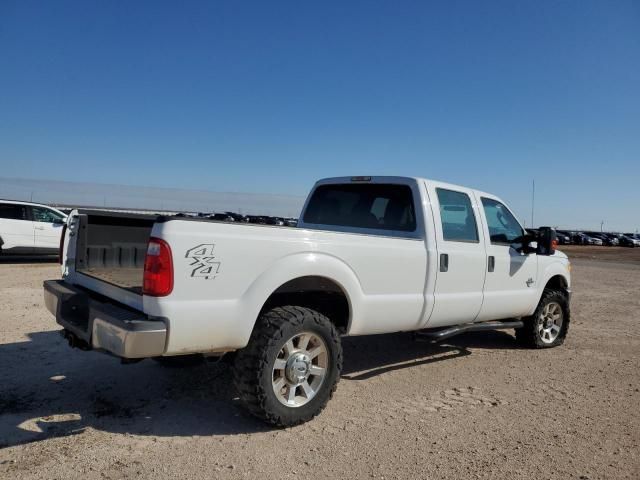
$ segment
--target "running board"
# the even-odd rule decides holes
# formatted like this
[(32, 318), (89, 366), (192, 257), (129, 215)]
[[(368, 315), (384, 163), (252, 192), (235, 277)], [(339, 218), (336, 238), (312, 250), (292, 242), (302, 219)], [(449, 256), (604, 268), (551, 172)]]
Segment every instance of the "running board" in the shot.
[(425, 330), (414, 333), (417, 341), (425, 341), (433, 343), (439, 342), (459, 334), (472, 331), (482, 331), (503, 329), (520, 328), (524, 326), (523, 321), (519, 320), (512, 320), (508, 321), (495, 321), (474, 323), (459, 325), (442, 329)]

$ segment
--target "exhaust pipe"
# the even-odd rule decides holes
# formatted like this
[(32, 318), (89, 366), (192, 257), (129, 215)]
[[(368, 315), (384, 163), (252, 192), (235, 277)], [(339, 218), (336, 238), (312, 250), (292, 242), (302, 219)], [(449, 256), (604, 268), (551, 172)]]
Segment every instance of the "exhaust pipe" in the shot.
[(72, 348), (77, 348), (84, 351), (88, 351), (91, 350), (91, 346), (84, 340), (80, 338), (72, 332), (68, 330), (64, 329), (60, 331), (63, 338), (68, 341), (68, 345)]

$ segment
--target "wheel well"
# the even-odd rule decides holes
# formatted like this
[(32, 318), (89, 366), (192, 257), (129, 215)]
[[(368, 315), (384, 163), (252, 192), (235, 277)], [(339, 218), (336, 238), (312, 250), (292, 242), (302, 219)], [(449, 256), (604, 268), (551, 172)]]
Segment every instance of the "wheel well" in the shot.
[(278, 306), (291, 305), (303, 306), (317, 311), (329, 318), (341, 334), (347, 333), (350, 319), (350, 306), (347, 296), (341, 287), (332, 280), (325, 277), (313, 276), (304, 276), (289, 281), (282, 285), (272, 293), (263, 306), (260, 313), (267, 311)]
[(568, 288), (567, 280), (561, 275), (556, 275), (550, 278), (545, 287), (547, 289), (557, 290), (559, 291), (566, 292)]

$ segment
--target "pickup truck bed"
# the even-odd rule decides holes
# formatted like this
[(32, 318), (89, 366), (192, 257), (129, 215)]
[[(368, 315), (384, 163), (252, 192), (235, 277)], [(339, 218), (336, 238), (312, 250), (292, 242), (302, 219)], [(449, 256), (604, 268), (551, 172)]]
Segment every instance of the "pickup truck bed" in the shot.
[(113, 266), (101, 268), (86, 268), (82, 270), (83, 274), (119, 287), (134, 293), (142, 294), (142, 269), (138, 267), (132, 267)]

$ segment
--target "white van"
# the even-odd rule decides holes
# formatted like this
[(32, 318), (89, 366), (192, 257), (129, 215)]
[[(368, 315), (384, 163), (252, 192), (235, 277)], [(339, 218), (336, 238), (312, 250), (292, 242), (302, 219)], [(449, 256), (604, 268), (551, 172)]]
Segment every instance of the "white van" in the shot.
[(19, 254), (53, 254), (58, 253), (62, 231), (67, 217), (64, 213), (54, 208), (44, 205), (26, 202), (7, 200), (0, 200), (0, 254), (12, 253)]

